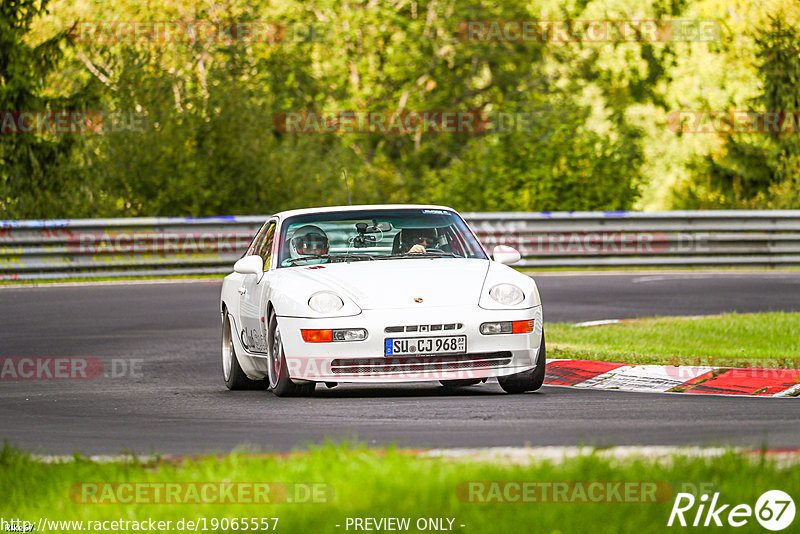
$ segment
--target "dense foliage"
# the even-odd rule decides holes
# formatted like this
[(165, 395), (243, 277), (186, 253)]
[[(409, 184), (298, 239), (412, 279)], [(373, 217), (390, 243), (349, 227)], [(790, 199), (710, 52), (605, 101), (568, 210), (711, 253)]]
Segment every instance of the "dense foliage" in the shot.
[(695, 158), (692, 164), (696, 177), (685, 190), (677, 192), (681, 206), (697, 208), (800, 208), (800, 132), (797, 127), (800, 116), (800, 25), (790, 25), (782, 13), (770, 17), (767, 25), (755, 32), (757, 70), (761, 90), (748, 104), (748, 111), (776, 114), (775, 128), (762, 125), (750, 133), (725, 136), (721, 151)]
[[(438, 202), (464, 210), (612, 210), (633, 208), (770, 206), (798, 207), (798, 135), (716, 135), (675, 132), (668, 127), (668, 113), (683, 109), (800, 109), (797, 8), (791, 1), (777, 16), (751, 2), (649, 0), (645, 2), (576, 1), (386, 0), (341, 1), (153, 0), (144, 5), (135, 1), (4, 0), (0, 9), (0, 112), (87, 111), (105, 113), (102, 132), (0, 133), (0, 219), (107, 216), (261, 214), (294, 207), (346, 203), (347, 196), (340, 172), (348, 171), (353, 202)], [(719, 39), (693, 42), (640, 40), (609, 42), (466, 38), (465, 21), (528, 20), (644, 20), (703, 19), (720, 23)], [(490, 130), (443, 132), (417, 127), (403, 131), (301, 132), (286, 130), (280, 120), (287, 112), (326, 117), (343, 112), (405, 115), (424, 111), (469, 113), (492, 120)], [(181, 41), (123, 32), (91, 33), (103, 21), (190, 21), (270, 23), (274, 37), (255, 41), (225, 35)], [(498, 117), (509, 118), (511, 128), (498, 128)], [(111, 127), (110, 116), (118, 117), (123, 127)]]

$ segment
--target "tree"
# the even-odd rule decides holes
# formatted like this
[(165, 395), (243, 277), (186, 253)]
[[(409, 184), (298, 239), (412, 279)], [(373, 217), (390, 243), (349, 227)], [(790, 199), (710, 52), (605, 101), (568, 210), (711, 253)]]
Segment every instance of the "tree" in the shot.
[[(762, 86), (761, 92), (752, 102), (753, 112), (759, 114), (762, 123), (754, 133), (728, 135), (720, 151), (695, 160), (692, 167), (696, 179), (676, 193), (678, 206), (689, 208), (800, 208), (800, 142), (797, 126), (800, 115), (800, 93), (797, 89), (800, 78), (800, 25), (791, 23), (783, 13), (768, 16), (768, 23), (756, 32), (754, 41), (757, 47), (757, 74)], [(771, 113), (778, 114), (778, 128), (765, 128), (762, 120)]]
[(42, 218), (60, 216), (66, 199), (77, 203), (91, 189), (86, 187), (87, 179), (71, 167), (70, 159), (76, 144), (81, 140), (76, 134), (61, 135), (18, 132), (20, 112), (38, 113), (68, 111), (85, 111), (97, 100), (93, 81), (68, 94), (54, 94), (48, 83), (48, 76), (57, 69), (63, 57), (63, 48), (66, 44), (68, 31), (62, 31), (36, 45), (27, 44), (25, 39), (35, 19), (46, 13), (47, 0), (16, 0), (0, 2), (0, 111), (3, 115), (4, 134), (0, 134), (0, 218)]

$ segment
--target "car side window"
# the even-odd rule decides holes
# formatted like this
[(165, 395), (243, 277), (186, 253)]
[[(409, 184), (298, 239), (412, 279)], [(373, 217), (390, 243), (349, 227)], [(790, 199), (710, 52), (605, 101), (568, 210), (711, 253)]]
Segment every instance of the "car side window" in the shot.
[(255, 254), (254, 252), (262, 240), (263, 237), (268, 226), (268, 224), (266, 224), (261, 227), (253, 238), (247, 250), (242, 257), (243, 257)]
[(264, 266), (264, 271), (269, 270), (272, 248), (276, 226), (274, 222), (268, 223), (268, 225), (260, 240), (255, 247), (253, 253), (258, 255), (262, 258)]

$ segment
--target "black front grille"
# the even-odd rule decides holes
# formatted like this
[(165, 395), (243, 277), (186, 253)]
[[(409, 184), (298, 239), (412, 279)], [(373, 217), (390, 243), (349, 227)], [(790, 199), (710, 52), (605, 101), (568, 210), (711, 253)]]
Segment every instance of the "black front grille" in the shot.
[(506, 366), (510, 364), (512, 359), (511, 351), (489, 353), (481, 353), (462, 355), (425, 356), (421, 357), (417, 356), (335, 359), (332, 362), (331, 370), (333, 374), (364, 375), (393, 375), (407, 373), (452, 371), (486, 369)]
[(385, 333), (424, 332), (459, 330), (465, 326), (461, 323), (448, 323), (444, 324), (416, 325), (394, 326), (385, 327)]

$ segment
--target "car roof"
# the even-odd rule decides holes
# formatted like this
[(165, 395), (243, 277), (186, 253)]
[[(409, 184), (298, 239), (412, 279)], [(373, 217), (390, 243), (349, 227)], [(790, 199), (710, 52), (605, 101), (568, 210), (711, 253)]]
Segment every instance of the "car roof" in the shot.
[(277, 213), (273, 216), (282, 219), (282, 220), (293, 216), (310, 214), (315, 213), (325, 213), (355, 211), (369, 210), (373, 210), (377, 211), (382, 210), (405, 209), (427, 209), (446, 210), (455, 212), (455, 210), (446, 206), (434, 205), (404, 204), (381, 204), (379, 205), (359, 205), (337, 206), (320, 207), (289, 210)]

